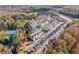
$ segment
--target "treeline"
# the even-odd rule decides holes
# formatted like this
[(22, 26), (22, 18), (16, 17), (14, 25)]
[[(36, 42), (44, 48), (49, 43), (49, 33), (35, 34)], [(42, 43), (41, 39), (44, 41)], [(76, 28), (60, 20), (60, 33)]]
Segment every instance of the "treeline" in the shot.
[(33, 15), (27, 16), (23, 14), (19, 15), (15, 15), (5, 16), (1, 16), (0, 19), (0, 31), (5, 30), (13, 30), (19, 28), (24, 28), (24, 25), (30, 20), (35, 18), (35, 16)]

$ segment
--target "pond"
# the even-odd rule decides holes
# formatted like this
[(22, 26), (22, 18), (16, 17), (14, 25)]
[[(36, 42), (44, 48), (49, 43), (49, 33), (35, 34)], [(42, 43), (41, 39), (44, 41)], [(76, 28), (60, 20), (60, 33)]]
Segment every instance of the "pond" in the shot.
[(10, 31), (6, 31), (6, 34), (9, 36), (13, 34), (16, 30), (8, 30)]

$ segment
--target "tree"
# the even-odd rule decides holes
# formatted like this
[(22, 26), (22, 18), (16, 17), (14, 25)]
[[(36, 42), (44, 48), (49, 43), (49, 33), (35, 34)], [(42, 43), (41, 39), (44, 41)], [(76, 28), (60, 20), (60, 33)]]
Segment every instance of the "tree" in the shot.
[(12, 43), (14, 44), (18, 44), (19, 42), (19, 38), (16, 34), (15, 32), (12, 36)]
[(67, 44), (65, 41), (66, 40), (60, 39), (59, 38), (56, 42), (56, 47), (55, 45), (56, 52), (57, 50), (60, 54), (61, 52), (64, 53), (68, 53)]

